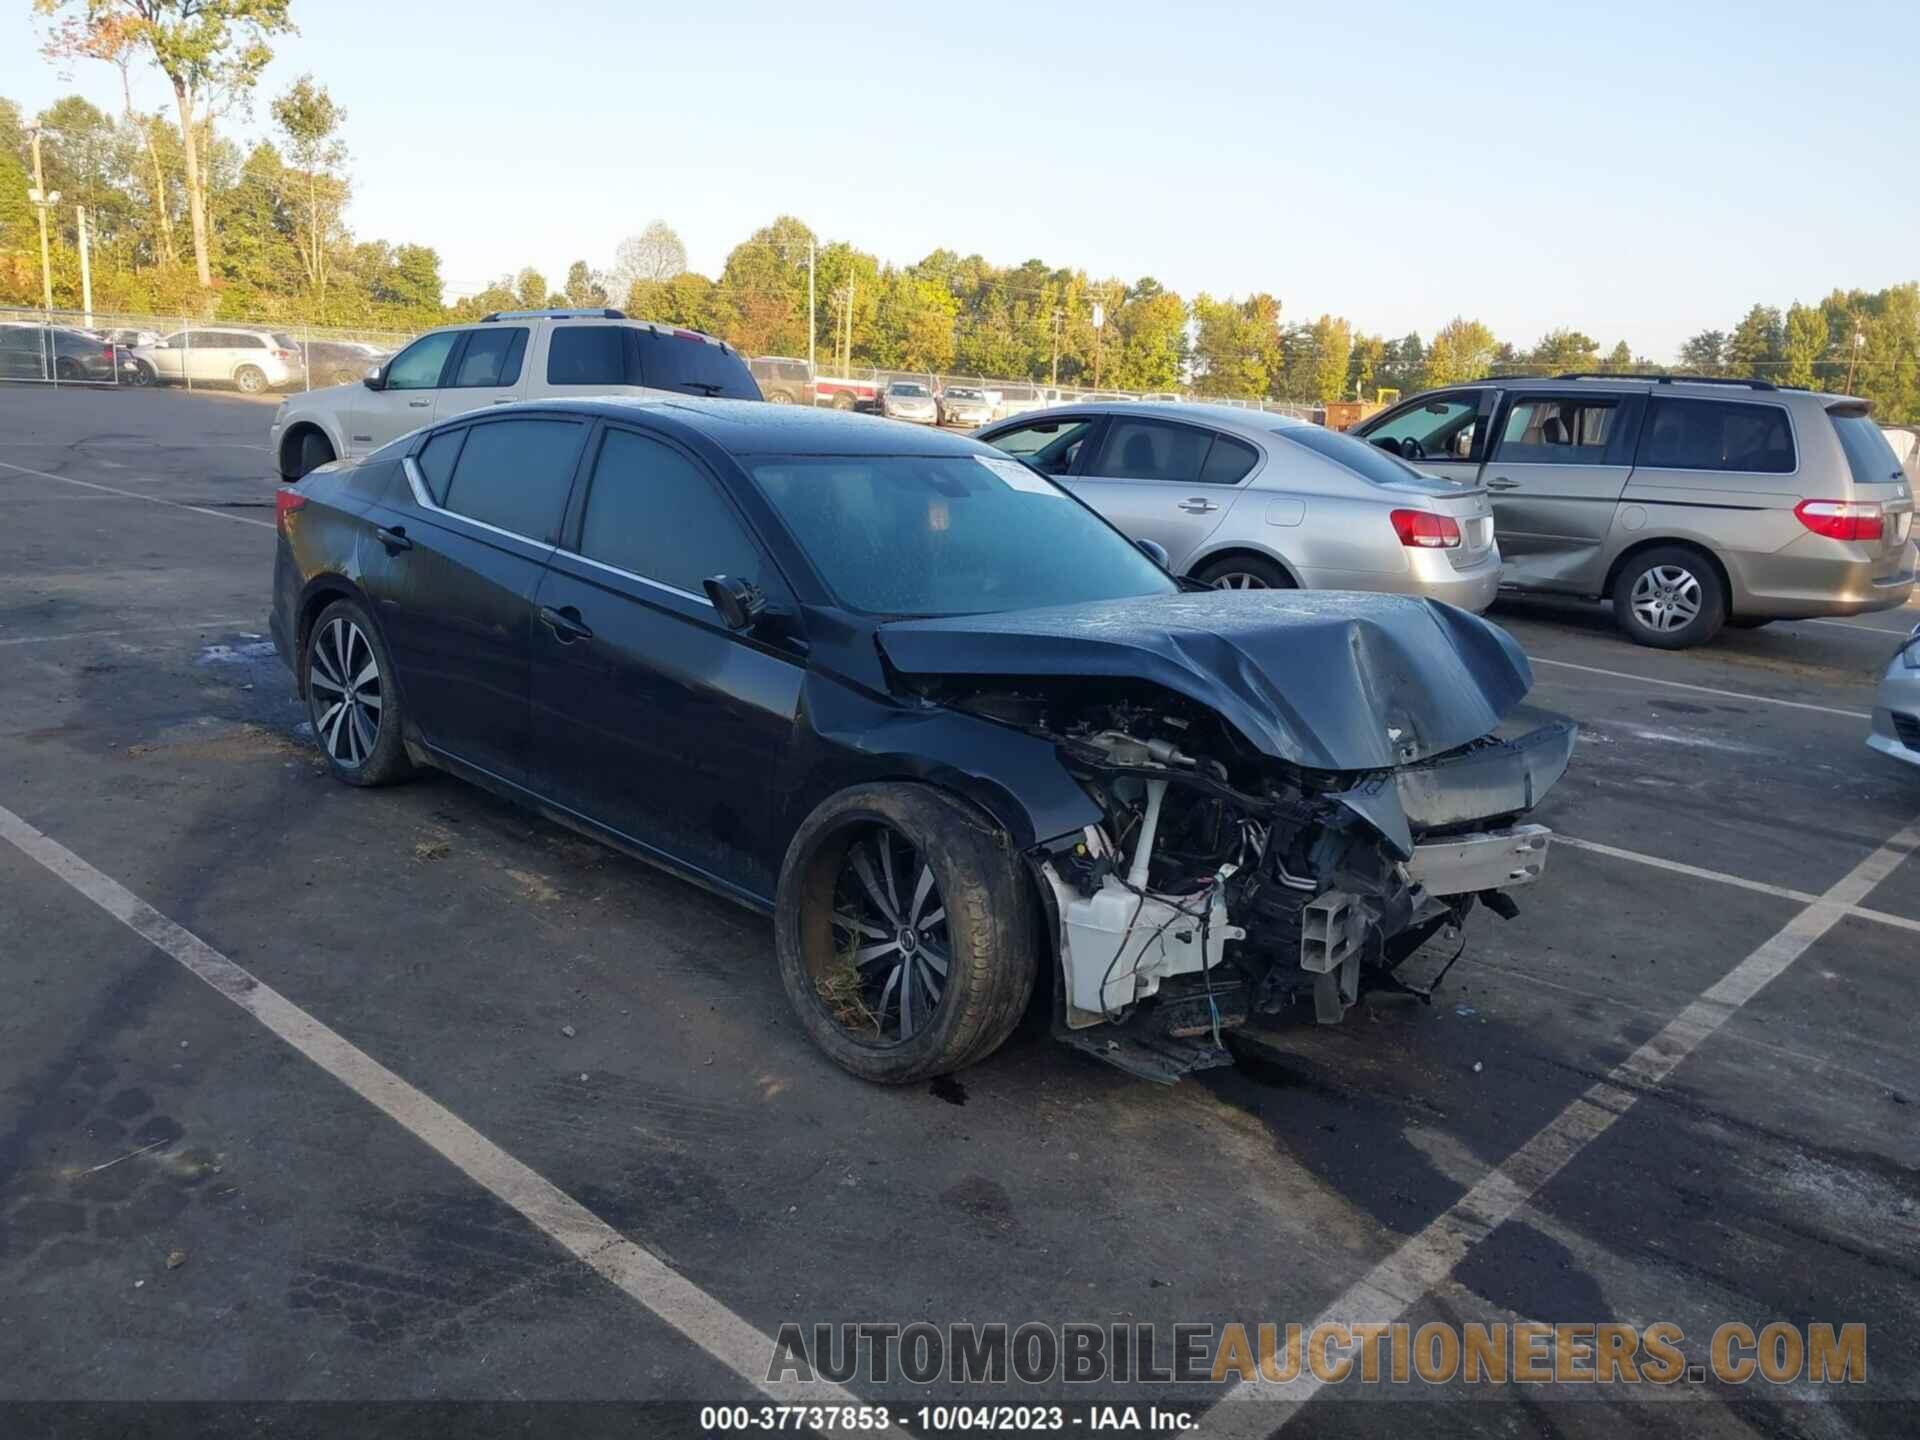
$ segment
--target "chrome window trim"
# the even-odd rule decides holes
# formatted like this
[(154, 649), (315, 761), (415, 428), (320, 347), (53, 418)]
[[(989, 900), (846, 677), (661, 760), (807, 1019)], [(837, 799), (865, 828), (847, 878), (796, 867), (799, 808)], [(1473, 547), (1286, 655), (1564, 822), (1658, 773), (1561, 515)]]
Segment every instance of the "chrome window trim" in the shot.
[(710, 609), (714, 608), (706, 596), (686, 591), (680, 588), (592, 558), (562, 546), (554, 548), (556, 553), (603, 571), (700, 604)]

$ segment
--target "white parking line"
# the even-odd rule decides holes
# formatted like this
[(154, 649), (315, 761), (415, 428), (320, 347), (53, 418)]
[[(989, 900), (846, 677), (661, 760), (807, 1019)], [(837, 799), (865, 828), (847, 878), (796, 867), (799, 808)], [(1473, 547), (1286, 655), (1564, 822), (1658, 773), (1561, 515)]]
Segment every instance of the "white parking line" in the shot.
[[(1554, 843), (1680, 874), (1803, 903), (1823, 903), (1820, 897), (1808, 892), (1774, 885), (1583, 839), (1556, 833), (1553, 839)], [(1894, 927), (1920, 932), (1920, 920), (1856, 905), (1844, 907), (1850, 916)]]
[(19, 637), (0, 638), (0, 647), (55, 643), (66, 641), (106, 638), (124, 635), (167, 632), (185, 630), (221, 629), (259, 622), (257, 617), (208, 620), (197, 622)]
[[(1521, 1209), (1588, 1145), (1602, 1135), (1721, 1028), (1749, 1001), (1840, 921), (1920, 843), (1920, 821), (1898, 833), (1812, 902), (1599, 1082), (1595, 1083), (1430, 1223), (1375, 1266), (1306, 1327), (1394, 1322), (1446, 1279), (1463, 1257)], [(1290, 1383), (1241, 1380), (1189, 1431), (1211, 1437), (1268, 1437), (1292, 1420), (1323, 1386), (1307, 1367)]]
[(190, 512), (265, 528), (275, 528), (274, 523), (200, 506), (189, 505), (155, 496), (55, 474), (0, 460), (0, 469), (11, 470), (41, 478)]
[(443, 1107), (239, 966), (11, 811), (0, 806), (0, 836), (153, 945), (433, 1149), (571, 1253), (760, 1392), (781, 1403), (860, 1404), (851, 1393), (829, 1382), (767, 1381), (773, 1342), (735, 1313)]
[(1649, 685), (1674, 688), (1739, 700), (1810, 711), (1868, 722), (1872, 717), (1867, 713), (1716, 688), (1605, 669), (1529, 655), (1529, 660), (1536, 665), (1547, 665)]
[(1883, 626), (1865, 624), (1852, 621), (1811, 618), (1797, 623), (1809, 623), (1883, 634), (1896, 637), (1903, 637), (1911, 633), (1911, 627), (1900, 629)]

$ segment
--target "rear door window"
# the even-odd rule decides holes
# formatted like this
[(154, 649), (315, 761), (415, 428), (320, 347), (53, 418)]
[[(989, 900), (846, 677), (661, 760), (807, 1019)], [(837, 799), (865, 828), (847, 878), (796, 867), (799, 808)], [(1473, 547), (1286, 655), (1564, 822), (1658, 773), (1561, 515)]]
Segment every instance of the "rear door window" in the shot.
[(1583, 396), (1522, 396), (1515, 399), (1507, 411), (1497, 454), (1498, 460), (1515, 464), (1605, 464), (1622, 413), (1618, 398), (1599, 398)]
[(527, 418), (493, 421), (470, 426), (445, 491), (444, 509), (525, 538), (548, 543), (556, 541), (586, 425), (568, 420)]
[(1847, 458), (1853, 480), (1860, 484), (1883, 484), (1903, 478), (1903, 471), (1899, 460), (1885, 434), (1866, 414), (1835, 414), (1830, 417)]
[(634, 379), (630, 382), (691, 395), (759, 401), (763, 397), (745, 362), (734, 352), (700, 336), (658, 331), (640, 327), (630, 327), (625, 330), (631, 347)]
[(1212, 438), (1211, 432), (1168, 423), (1116, 417), (1110, 420), (1100, 455), (1087, 472), (1101, 478), (1152, 480), (1171, 483), (1198, 483)]
[(584, 385), (621, 386), (637, 382), (629, 380), (624, 327), (612, 325), (582, 325), (564, 324), (554, 326), (549, 337), (546, 380), (550, 385)]
[(1775, 405), (1654, 397), (1635, 464), (1644, 468), (1784, 474), (1792, 472), (1797, 464), (1793, 435), (1785, 408)]
[(672, 446), (629, 431), (610, 429), (605, 434), (586, 500), (581, 529), (580, 553), (588, 558), (702, 598), (704, 579), (721, 574), (757, 583), (762, 573), (759, 555), (744, 526), (709, 474)]
[(501, 387), (517, 384), (528, 333), (526, 327), (490, 325), (467, 333), (467, 342), (450, 383), (453, 388)]

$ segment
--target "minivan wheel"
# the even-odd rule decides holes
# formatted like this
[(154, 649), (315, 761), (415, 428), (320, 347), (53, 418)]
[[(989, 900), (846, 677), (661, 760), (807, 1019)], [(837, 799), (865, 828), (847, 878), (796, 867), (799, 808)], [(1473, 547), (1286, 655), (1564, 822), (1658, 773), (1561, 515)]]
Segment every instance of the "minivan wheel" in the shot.
[(339, 600), (327, 606), (316, 619), (304, 646), (304, 687), (315, 738), (334, 777), (350, 785), (368, 787), (396, 783), (414, 773), (401, 737), (402, 717), (390, 657), (380, 635), (362, 607), (353, 600)]
[(1293, 579), (1282, 567), (1261, 557), (1247, 556), (1224, 558), (1202, 567), (1195, 574), (1195, 578), (1216, 589), (1297, 589)]
[(976, 812), (940, 791), (912, 784), (871, 784), (844, 790), (822, 803), (799, 828), (781, 868), (775, 918), (777, 952), (783, 984), (810, 1037), (839, 1065), (866, 1080), (899, 1085), (940, 1075), (982, 1060), (1002, 1044), (1022, 1015), (1034, 985), (1037, 964), (1032, 887), (1007, 836)]
[(237, 387), (242, 393), (256, 394), (265, 390), (267, 386), (267, 378), (262, 370), (254, 366), (243, 366), (235, 373), (234, 380)]
[(1698, 552), (1682, 546), (1653, 548), (1635, 557), (1617, 576), (1612, 593), (1616, 623), (1636, 643), (1658, 648), (1681, 649), (1707, 642), (1722, 628), (1728, 611), (1725, 589), (1712, 565)]

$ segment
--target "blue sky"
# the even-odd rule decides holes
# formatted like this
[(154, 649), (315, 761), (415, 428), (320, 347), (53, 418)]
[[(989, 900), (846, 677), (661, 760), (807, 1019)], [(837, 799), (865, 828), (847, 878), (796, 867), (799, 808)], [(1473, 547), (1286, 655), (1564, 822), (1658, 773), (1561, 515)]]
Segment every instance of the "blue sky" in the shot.
[[(302, 34), (281, 41), (252, 129), (265, 128), (265, 98), (308, 69), (349, 109), (357, 233), (435, 245), (455, 291), (533, 262), (556, 283), (576, 256), (603, 266), (621, 237), (663, 217), (685, 238), (694, 268), (714, 274), (730, 245), (783, 211), (899, 264), (943, 245), (1008, 264), (1034, 257), (1128, 279), (1149, 274), (1185, 294), (1275, 292), (1290, 318), (1343, 313), (1365, 331), (1427, 334), (1461, 311), (1523, 345), (1562, 324), (1665, 360), (1688, 333), (1732, 324), (1753, 301), (1814, 300), (1836, 285), (1873, 288), (1920, 278), (1920, 185), (1915, 184), (1920, 34), (1910, 4), (1426, 4), (1379, 0), (1357, 5), (883, 3), (654, 5), (604, 0), (293, 0)], [(108, 66), (83, 66), (68, 85), (37, 57), (26, 0), (0, 8), (0, 91), (31, 111), (72, 87), (117, 109), (117, 77)], [(156, 71), (136, 76), (140, 104), (171, 102)]]

